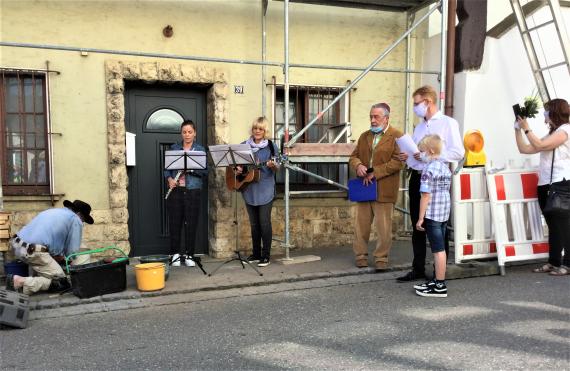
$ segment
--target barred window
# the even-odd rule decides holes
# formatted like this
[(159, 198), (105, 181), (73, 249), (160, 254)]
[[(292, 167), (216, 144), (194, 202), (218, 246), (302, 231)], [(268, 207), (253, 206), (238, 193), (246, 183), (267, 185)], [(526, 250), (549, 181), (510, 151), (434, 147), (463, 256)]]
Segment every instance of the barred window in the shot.
[(37, 195), (49, 193), (49, 164), (47, 132), (46, 83), (45, 74), (41, 73), (4, 71), (0, 70), (0, 131), (2, 183), (2, 187), (4, 195)]
[[(340, 94), (343, 88), (331, 87), (291, 86), (289, 93), (289, 127), (290, 137), (292, 137), (312, 120)], [(302, 143), (331, 143), (340, 128), (344, 127), (348, 119), (348, 113), (345, 104), (345, 100), (341, 99), (323, 115), (323, 117), (310, 127), (297, 142)], [(306, 163), (298, 166), (306, 170), (342, 184), (346, 184), (348, 171), (348, 165), (336, 163)], [(284, 137), (284, 90), (282, 86), (277, 86), (275, 93), (275, 129), (274, 137), (277, 145), (281, 145)], [(292, 170), (290, 174), (290, 184), (292, 190), (300, 190), (336, 188), (312, 177)], [(282, 190), (284, 182), (284, 172), (278, 172), (277, 177), (277, 184), (278, 192)], [(346, 142), (346, 134), (338, 142)]]

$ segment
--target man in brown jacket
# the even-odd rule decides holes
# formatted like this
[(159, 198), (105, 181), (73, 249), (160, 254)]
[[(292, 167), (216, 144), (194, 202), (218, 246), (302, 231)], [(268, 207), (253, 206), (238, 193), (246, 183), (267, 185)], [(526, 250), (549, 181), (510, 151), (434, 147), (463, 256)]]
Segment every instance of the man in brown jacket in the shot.
[(377, 180), (377, 197), (375, 201), (363, 202), (358, 202), (356, 206), (355, 231), (355, 239), (353, 245), (357, 267), (363, 268), (368, 266), (368, 245), (372, 221), (374, 220), (378, 237), (376, 248), (374, 252), (375, 268), (379, 270), (387, 268), (389, 252), (392, 244), (392, 220), (394, 205), (398, 197), (399, 181), (399, 173), (403, 166), (398, 157), (400, 150), (396, 143), (396, 139), (402, 136), (402, 132), (389, 125), (390, 107), (385, 103), (378, 103), (371, 107), (370, 116), (371, 128), (360, 136), (355, 149), (351, 155), (349, 163), (366, 185), (374, 178)]

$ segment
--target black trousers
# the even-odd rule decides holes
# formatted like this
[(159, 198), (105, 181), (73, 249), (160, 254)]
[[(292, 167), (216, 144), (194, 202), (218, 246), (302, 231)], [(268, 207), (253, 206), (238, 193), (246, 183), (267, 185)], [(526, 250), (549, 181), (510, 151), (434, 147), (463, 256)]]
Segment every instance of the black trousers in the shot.
[[(570, 218), (548, 217), (545, 214), (545, 220), (549, 229), (549, 257), (548, 262), (554, 266), (558, 267), (561, 265), (570, 266)], [(541, 211), (544, 209), (550, 185), (538, 186), (537, 192), (539, 204)], [(565, 181), (564, 183), (570, 189), (570, 181)], [(562, 253), (564, 250), (564, 257), (562, 261)]]
[(253, 249), (253, 256), (260, 258), (270, 258), (270, 254), (272, 239), (272, 232), (271, 213), (273, 201), (272, 201), (267, 204), (258, 206), (253, 206), (246, 203), (246, 207), (248, 214), (250, 223)]
[[(175, 187), (167, 200), (170, 232), (170, 255), (177, 254), (193, 256), (195, 252), (195, 245), (201, 201), (200, 199), (201, 189), (187, 189), (183, 187)], [(183, 226), (185, 231), (185, 246), (181, 246), (181, 234)]]
[[(427, 236), (425, 231), (420, 231), (415, 228), (418, 221), (421, 195), (420, 190), (421, 176), (421, 172), (413, 170), (410, 177), (408, 186), (409, 198), (409, 207), (412, 226), (413, 263), (412, 264), (414, 272), (419, 273), (425, 273), (426, 249), (427, 244), (426, 239)], [(447, 229), (444, 238), (446, 257), (449, 257), (449, 246), (448, 233)]]

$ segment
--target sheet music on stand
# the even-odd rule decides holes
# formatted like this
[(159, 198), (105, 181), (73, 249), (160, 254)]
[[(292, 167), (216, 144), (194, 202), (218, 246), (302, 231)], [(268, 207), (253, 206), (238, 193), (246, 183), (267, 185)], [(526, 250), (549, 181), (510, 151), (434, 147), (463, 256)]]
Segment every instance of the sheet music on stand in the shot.
[[(227, 145), (214, 145), (208, 146), (209, 152), (212, 158), (215, 167), (227, 167), (226, 171), (234, 171), (228, 167), (235, 167), (238, 165), (254, 165), (256, 162), (254, 155), (257, 149), (252, 149), (249, 144), (231, 144)], [(246, 258), (242, 257), (239, 247), (239, 225), (237, 199), (238, 197), (236, 188), (234, 190), (234, 219), (233, 223), (235, 228), (235, 248), (234, 252), (237, 256), (223, 262), (210, 273), (209, 276), (213, 275), (223, 266), (233, 261), (239, 261), (244, 269), (246, 264), (261, 276), (264, 275), (255, 267)]]
[(232, 144), (228, 145), (224, 144), (225, 145), (212, 145), (208, 147), (211, 156), (215, 167), (224, 167), (240, 165), (250, 165), (255, 163), (255, 160), (252, 149), (248, 144)]
[(205, 151), (195, 151), (173, 150), (165, 151), (164, 162), (164, 170), (205, 170), (207, 166), (207, 157)]

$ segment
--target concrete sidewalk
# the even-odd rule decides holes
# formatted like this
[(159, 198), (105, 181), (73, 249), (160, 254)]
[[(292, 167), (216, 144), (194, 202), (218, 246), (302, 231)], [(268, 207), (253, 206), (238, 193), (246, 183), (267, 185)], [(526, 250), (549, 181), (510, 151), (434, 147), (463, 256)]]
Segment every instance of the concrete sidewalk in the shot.
[[(349, 276), (377, 273), (373, 267), (373, 256), (369, 255), (370, 268), (359, 269), (355, 267), (352, 248), (347, 246), (338, 248), (298, 249), (291, 252), (292, 261), (308, 255), (318, 256), (321, 260), (303, 263), (284, 264), (278, 260), (284, 256), (273, 254), (271, 265), (258, 269), (264, 276), (259, 276), (252, 268), (246, 265), (244, 270), (238, 260), (224, 265), (212, 276), (204, 275), (198, 267), (171, 267), (169, 277), (163, 290), (151, 292), (142, 292), (137, 289), (134, 266), (140, 262), (134, 257), (127, 267), (127, 289), (122, 292), (85, 299), (79, 299), (70, 292), (62, 294), (37, 294), (30, 297), (30, 310), (34, 311), (46, 309), (52, 309), (136, 299), (160, 296), (192, 293), (202, 291), (222, 290), (287, 282), (305, 281), (325, 278)], [(393, 242), (388, 272), (411, 269), (412, 247), (408, 239)], [(483, 275), (498, 274), (496, 261), (488, 264), (476, 265), (449, 266), (449, 279)], [(203, 265), (206, 272), (210, 273), (226, 260), (203, 258)], [(427, 272), (431, 272), (431, 255), (428, 251)], [(453, 262), (453, 248), (450, 253), (449, 262)], [(372, 242), (369, 251), (373, 251)]]

